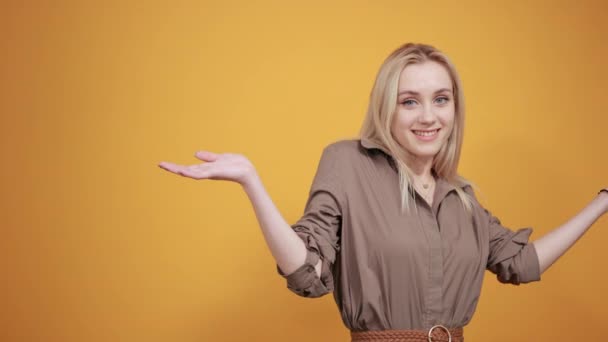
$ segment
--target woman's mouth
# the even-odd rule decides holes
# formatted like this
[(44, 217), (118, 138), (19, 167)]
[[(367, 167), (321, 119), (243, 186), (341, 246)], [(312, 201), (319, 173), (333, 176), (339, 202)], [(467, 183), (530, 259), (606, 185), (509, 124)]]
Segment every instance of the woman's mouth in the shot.
[(434, 140), (437, 136), (440, 129), (437, 129), (433, 130), (412, 130), (412, 131), (416, 137), (420, 140), (425, 141), (430, 141)]

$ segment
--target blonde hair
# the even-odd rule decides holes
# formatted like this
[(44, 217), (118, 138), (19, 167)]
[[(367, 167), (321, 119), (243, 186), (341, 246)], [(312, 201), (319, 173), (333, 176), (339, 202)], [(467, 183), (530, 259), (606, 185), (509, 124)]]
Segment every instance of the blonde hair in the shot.
[[(450, 184), (455, 186), (457, 193), (467, 213), (472, 213), (472, 198), (461, 187), (468, 185), (474, 186), (471, 182), (458, 175), (457, 171), (463, 139), (465, 117), (464, 98), (458, 73), (448, 57), (433, 46), (415, 43), (406, 43), (391, 53), (385, 60), (379, 70), (370, 95), (368, 110), (359, 134), (360, 138), (369, 140), (387, 149), (395, 160), (399, 173), (402, 212), (406, 209), (410, 210), (410, 198), (408, 191), (414, 196), (414, 189), (412, 179), (412, 171), (401, 157), (406, 153), (400, 145), (391, 134), (391, 125), (397, 109), (397, 99), (399, 78), (402, 71), (407, 65), (429, 61), (436, 62), (444, 66), (451, 77), (455, 102), (455, 110), (454, 127), (447, 141), (436, 155), (433, 161), (432, 168), (437, 176), (444, 179)], [(415, 200), (414, 205), (417, 211)]]

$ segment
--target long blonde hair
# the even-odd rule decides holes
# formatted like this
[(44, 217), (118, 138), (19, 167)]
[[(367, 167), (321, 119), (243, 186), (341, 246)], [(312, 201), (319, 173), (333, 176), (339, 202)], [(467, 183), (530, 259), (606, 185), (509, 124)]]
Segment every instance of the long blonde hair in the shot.
[[(410, 209), (410, 192), (413, 197), (414, 191), (412, 179), (412, 171), (401, 157), (406, 153), (391, 134), (391, 124), (397, 109), (397, 99), (399, 78), (402, 71), (407, 65), (429, 61), (434, 61), (444, 66), (451, 77), (455, 102), (455, 110), (454, 127), (447, 141), (436, 155), (433, 161), (432, 168), (437, 176), (444, 179), (450, 184), (455, 186), (457, 193), (467, 213), (472, 213), (472, 199), (461, 187), (468, 184), (474, 186), (471, 182), (458, 175), (457, 171), (463, 139), (465, 117), (464, 98), (459, 77), (455, 68), (447, 56), (433, 46), (416, 43), (406, 43), (391, 53), (385, 60), (379, 70), (370, 95), (368, 110), (359, 134), (360, 138), (369, 140), (387, 149), (395, 161), (399, 172), (402, 211)], [(414, 205), (417, 210), (415, 201)]]

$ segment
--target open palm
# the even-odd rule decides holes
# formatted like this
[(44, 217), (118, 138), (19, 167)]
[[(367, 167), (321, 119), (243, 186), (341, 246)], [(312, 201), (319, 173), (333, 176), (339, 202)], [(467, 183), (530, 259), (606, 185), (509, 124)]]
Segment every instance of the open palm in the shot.
[(170, 172), (191, 178), (196, 179), (228, 180), (243, 184), (249, 176), (253, 174), (255, 169), (252, 163), (244, 156), (239, 154), (227, 153), (218, 154), (207, 151), (198, 151), (194, 156), (206, 163), (190, 165), (181, 165), (168, 162), (162, 162), (157, 165)]

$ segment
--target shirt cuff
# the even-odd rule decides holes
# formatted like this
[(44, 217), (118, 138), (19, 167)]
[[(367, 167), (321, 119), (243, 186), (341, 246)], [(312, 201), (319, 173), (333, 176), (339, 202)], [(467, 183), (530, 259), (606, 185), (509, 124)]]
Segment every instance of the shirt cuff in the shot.
[(287, 280), (287, 287), (293, 292), (304, 297), (318, 297), (328, 292), (327, 290), (316, 273), (315, 266), (319, 260), (319, 256), (316, 251), (308, 249), (307, 250), (306, 258), (304, 264), (290, 274), (285, 274), (277, 264), (276, 268), (278, 273)]

